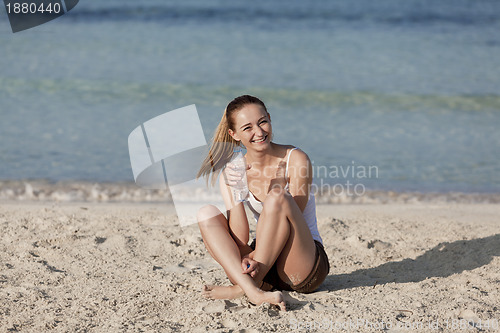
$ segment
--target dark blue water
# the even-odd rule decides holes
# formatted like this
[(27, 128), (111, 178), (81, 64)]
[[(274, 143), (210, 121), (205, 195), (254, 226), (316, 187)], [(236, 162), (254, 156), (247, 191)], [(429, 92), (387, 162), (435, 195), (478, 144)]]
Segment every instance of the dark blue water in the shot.
[(317, 166), (378, 166), (378, 177), (361, 180), (369, 188), (426, 191), (500, 192), (500, 150), (500, 33), (500, 2), (496, 1), (324, 1), (302, 2), (185, 1), (181, 3), (170, 1), (82, 1), (70, 13), (45, 25), (15, 34), (11, 32), (4, 11), (0, 15), (0, 179), (28, 179), (115, 181), (132, 180), (127, 145), (128, 134), (141, 123), (159, 114), (193, 103), (197, 105), (207, 139), (211, 136), (227, 102), (238, 94), (251, 93), (265, 100), (272, 115), (276, 142), (295, 144), (305, 150)]

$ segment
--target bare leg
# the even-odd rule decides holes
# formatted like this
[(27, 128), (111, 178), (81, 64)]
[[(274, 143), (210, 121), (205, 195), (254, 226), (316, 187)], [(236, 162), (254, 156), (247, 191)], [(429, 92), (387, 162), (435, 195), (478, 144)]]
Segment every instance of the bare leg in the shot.
[(291, 285), (296, 285), (303, 281), (310, 273), (314, 265), (316, 250), (315, 244), (301, 210), (297, 205), (292, 196), (282, 189), (274, 189), (269, 192), (266, 198), (263, 211), (259, 219), (257, 226), (257, 240), (255, 252), (253, 258), (266, 268), (255, 277), (256, 280), (262, 280), (269, 269), (276, 262), (278, 273), (281, 279)]
[(247, 295), (251, 302), (259, 305), (264, 302), (279, 305), (281, 309), (285, 310), (285, 304), (281, 292), (264, 292), (258, 288), (253, 279), (247, 274), (243, 274), (241, 268), (241, 254), (239, 249), (234, 240), (231, 236), (227, 221), (217, 208), (213, 206), (206, 206), (199, 210), (198, 217), (199, 225), (202, 236), (207, 248), (213, 257), (224, 269), (230, 280), (235, 284)]
[(244, 295), (243, 290), (237, 285), (229, 286), (225, 286), (203, 285), (202, 295), (206, 298), (211, 299), (235, 299), (240, 297)]
[[(206, 285), (203, 286), (202, 294), (205, 298), (212, 299), (235, 299), (240, 297), (245, 294), (239, 286), (235, 284), (236, 285), (228, 286)], [(260, 288), (262, 288), (262, 281), (256, 281), (254, 277), (255, 284), (261, 285)]]

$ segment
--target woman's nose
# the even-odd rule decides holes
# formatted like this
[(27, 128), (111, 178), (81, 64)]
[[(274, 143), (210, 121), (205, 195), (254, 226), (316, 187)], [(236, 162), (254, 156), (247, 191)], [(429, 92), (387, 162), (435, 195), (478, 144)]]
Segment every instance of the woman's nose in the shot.
[(264, 132), (260, 126), (256, 126), (255, 130), (254, 131), (254, 135), (257, 136), (262, 136)]

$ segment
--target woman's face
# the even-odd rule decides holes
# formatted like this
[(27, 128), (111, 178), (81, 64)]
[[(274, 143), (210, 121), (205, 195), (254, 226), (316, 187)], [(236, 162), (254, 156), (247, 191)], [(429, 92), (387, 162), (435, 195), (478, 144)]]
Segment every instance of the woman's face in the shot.
[(272, 127), (270, 121), (270, 115), (265, 111), (263, 107), (257, 104), (248, 104), (234, 114), (233, 114), (235, 127), (234, 131), (230, 129), (229, 133), (235, 140), (239, 141), (248, 149), (262, 150), (268, 147), (270, 143), (272, 135)]

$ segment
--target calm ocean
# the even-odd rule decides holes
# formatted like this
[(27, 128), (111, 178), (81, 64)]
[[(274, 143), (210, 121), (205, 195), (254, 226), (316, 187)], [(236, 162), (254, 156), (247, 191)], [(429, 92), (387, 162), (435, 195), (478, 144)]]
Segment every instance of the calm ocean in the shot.
[(248, 93), (257, 95), (265, 101), (272, 116), (276, 142), (296, 145), (308, 153), (315, 166), (338, 167), (377, 167), (378, 174), (360, 181), (370, 190), (500, 193), (500, 0), (431, 0), (251, 1), (178, 1), (82, 0), (72, 11), (57, 20), (26, 31), (12, 34), (4, 8), (0, 12), (0, 179), (21, 180), (29, 179), (107, 181), (112, 182), (133, 181), (127, 146), (128, 134), (144, 121), (179, 107), (196, 104), (208, 141), (227, 102), (237, 95)]

